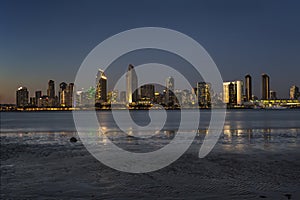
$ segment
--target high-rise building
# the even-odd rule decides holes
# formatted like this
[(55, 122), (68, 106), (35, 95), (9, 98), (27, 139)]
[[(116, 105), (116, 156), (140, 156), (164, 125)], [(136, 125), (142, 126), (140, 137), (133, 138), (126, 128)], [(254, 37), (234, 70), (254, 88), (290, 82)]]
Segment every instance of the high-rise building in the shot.
[(16, 92), (16, 103), (17, 107), (23, 107), (28, 106), (28, 99), (29, 93), (26, 87), (20, 87)]
[(243, 102), (243, 81), (239, 80), (231, 82), (224, 82), (223, 85), (223, 102), (227, 104), (234, 105), (241, 105)]
[(210, 107), (211, 103), (211, 99), (210, 88), (211, 88), (210, 84), (209, 84), (205, 82), (197, 82), (196, 93), (198, 101), (198, 105), (201, 107), (206, 108)]
[(49, 80), (48, 84), (47, 95), (49, 98), (53, 98), (54, 100), (55, 96), (55, 84), (53, 80)]
[(250, 75), (248, 73), (245, 77), (245, 92), (246, 100), (248, 103), (251, 99), (252, 101), (252, 79)]
[(152, 84), (146, 84), (142, 86), (141, 85), (140, 90), (141, 98), (144, 99), (144, 98), (148, 99), (152, 101), (154, 100), (155, 90), (155, 86)]
[(39, 102), (42, 96), (42, 91), (36, 91), (35, 94), (36, 106), (40, 105), (39, 104)]
[(128, 103), (137, 102), (138, 98), (138, 81), (136, 73), (134, 69), (134, 66), (130, 64), (128, 67), (128, 70), (126, 74), (126, 102)]
[(237, 105), (237, 95), (236, 84), (235, 84), (232, 82), (231, 82), (228, 87), (229, 93), (229, 102), (227, 102), (231, 105)]
[(172, 77), (168, 77), (166, 80), (166, 93), (165, 100), (166, 102), (164, 103), (168, 104), (166, 105), (173, 104), (175, 99), (174, 92), (174, 78)]
[(268, 75), (266, 74), (262, 74), (262, 98), (263, 100), (267, 100), (270, 99), (270, 79)]
[(51, 107), (56, 106), (57, 101), (56, 103), (55, 92), (55, 84), (53, 80), (49, 80), (48, 85), (47, 93), (48, 99), (48, 103), (49, 107)]
[(290, 99), (298, 99), (300, 97), (299, 88), (295, 85), (294, 85), (290, 87)]
[(96, 90), (95, 99), (95, 103), (102, 103), (107, 102), (107, 78), (104, 73), (105, 72), (100, 69), (99, 68), (96, 78)]
[(59, 104), (61, 107), (65, 107), (66, 106), (67, 92), (67, 83), (63, 82), (61, 84), (60, 82), (59, 89)]
[(69, 107), (73, 107), (74, 101), (73, 102), (74, 94), (74, 83), (69, 83), (69, 84), (66, 89), (66, 106)]

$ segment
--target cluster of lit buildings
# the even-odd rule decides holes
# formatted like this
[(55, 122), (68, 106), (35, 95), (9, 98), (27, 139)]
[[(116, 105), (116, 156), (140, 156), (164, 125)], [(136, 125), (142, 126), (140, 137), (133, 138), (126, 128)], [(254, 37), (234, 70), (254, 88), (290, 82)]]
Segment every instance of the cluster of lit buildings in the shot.
[[(96, 77), (95, 100), (95, 108), (106, 109), (111, 107), (118, 108), (146, 109), (153, 106), (153, 105), (158, 104), (166, 108), (173, 109), (185, 107), (187, 108), (193, 106), (198, 103), (196, 101), (198, 95), (199, 102), (198, 102), (201, 107), (209, 108), (211, 103), (210, 93), (210, 85), (203, 82), (199, 82), (196, 87), (191, 90), (176, 90), (174, 86), (174, 77), (166, 77), (166, 84), (162, 92), (157, 91), (154, 84), (145, 84), (138, 88), (138, 79), (133, 65), (129, 64), (126, 76), (126, 91), (121, 91), (115, 90), (107, 92), (107, 78), (102, 70), (99, 70)], [(93, 105), (93, 101), (90, 101), (91, 98), (85, 98), (88, 97), (93, 97), (93, 93), (80, 91), (76, 93), (77, 101), (76, 105), (79, 107), (88, 107)]]
[(59, 87), (58, 96), (55, 92), (55, 83), (53, 80), (49, 80), (48, 85), (47, 93), (43, 95), (42, 91), (35, 91), (35, 96), (29, 97), (29, 92), (27, 88), (25, 87), (20, 87), (16, 92), (16, 106), (19, 108), (23, 108), (27, 107), (34, 108), (50, 108), (65, 107), (69, 108), (73, 107), (73, 102), (74, 84), (72, 83), (66, 84), (68, 83), (63, 82), (59, 84)]
[(73, 83), (68, 84), (64, 82), (60, 83), (58, 93), (55, 92), (55, 82), (49, 79), (47, 93), (43, 95), (42, 91), (36, 91), (35, 96), (29, 97), (29, 92), (26, 87), (20, 87), (16, 92), (16, 108), (50, 108), (81, 109), (94, 107), (97, 109), (109, 109), (113, 106), (116, 108), (127, 108), (142, 109), (151, 107), (158, 104), (168, 109), (197, 107), (202, 108), (210, 108), (212, 105), (217, 106), (225, 103), (228, 108), (246, 108), (260, 107), (264, 108), (276, 105), (292, 107), (300, 107), (299, 96), (300, 98), (299, 88), (295, 85), (290, 88), (290, 99), (277, 99), (276, 92), (270, 89), (270, 77), (266, 74), (262, 74), (261, 87), (261, 98), (259, 99), (252, 94), (252, 78), (249, 74), (245, 76), (245, 81), (239, 80), (223, 82), (223, 93), (217, 94), (212, 91), (210, 83), (202, 82), (197, 82), (195, 88), (182, 90), (175, 89), (174, 77), (167, 77), (164, 88), (162, 92), (157, 91), (154, 84), (145, 84), (138, 88), (138, 79), (133, 65), (129, 64), (126, 76), (126, 91), (120, 91), (116, 90), (110, 91), (107, 90), (107, 83), (108, 79), (103, 71), (100, 68), (96, 76), (95, 87), (91, 87), (86, 90), (76, 90)]
[[(186, 108), (198, 106), (200, 108), (210, 108), (212, 105), (217, 106), (225, 103), (228, 108), (248, 108), (259, 107), (263, 108), (275, 106), (300, 107), (299, 96), (300, 98), (299, 88), (295, 85), (290, 88), (290, 99), (277, 99), (276, 92), (270, 89), (270, 77), (266, 74), (262, 74), (261, 87), (261, 97), (260, 99), (252, 94), (252, 78), (249, 74), (245, 76), (245, 81), (241, 80), (223, 82), (223, 91), (221, 94), (217, 94), (212, 91), (210, 83), (202, 82), (197, 82), (196, 87), (189, 90), (177, 90), (174, 86), (174, 78), (169, 76), (166, 80), (163, 92), (157, 92), (154, 84), (145, 84), (138, 88), (138, 79), (133, 65), (129, 65), (126, 75), (126, 91), (111, 91), (107, 92), (107, 78), (102, 70), (99, 70), (96, 80), (96, 87), (95, 96), (96, 108), (108, 108), (113, 104), (117, 105), (119, 104), (126, 105), (127, 108), (146, 108), (158, 104), (166, 108), (174, 109), (179, 108)], [(86, 106), (86, 104), (79, 104), (79, 106)]]
[(270, 108), (274, 108), (274, 106), (278, 106), (293, 107), (300, 107), (299, 96), (300, 98), (299, 88), (294, 85), (290, 87), (290, 99), (278, 99), (275, 91), (270, 89), (270, 77), (266, 74), (262, 74), (261, 79), (261, 98), (260, 100), (252, 94), (252, 78), (248, 73), (245, 77), (245, 83), (241, 80), (226, 82), (223, 83), (223, 102), (226, 103), (229, 108), (240, 107)]

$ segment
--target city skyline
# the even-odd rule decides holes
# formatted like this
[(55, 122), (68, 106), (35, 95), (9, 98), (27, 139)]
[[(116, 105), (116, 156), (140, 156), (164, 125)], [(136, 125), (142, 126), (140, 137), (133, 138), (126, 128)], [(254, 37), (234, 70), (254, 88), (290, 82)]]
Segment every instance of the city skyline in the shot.
[[(283, 4), (276, 1), (250, 1), (242, 2), (230, 0), (225, 2), (214, 1), (200, 2), (196, 1), (186, 2), (167, 2), (154, 1), (142, 3), (138, 1), (129, 5), (125, 2), (118, 2), (119, 6), (116, 6), (115, 2), (73, 2), (71, 9), (68, 3), (54, 2), (40, 2), (32, 1), (20, 2), (8, 1), (2, 4), (0, 13), (1, 25), (0, 40), (1, 44), (0, 51), (0, 103), (10, 103), (15, 102), (14, 92), (10, 92), (23, 85), (27, 85), (28, 91), (45, 90), (44, 80), (54, 79), (58, 82), (66, 81), (73, 82), (78, 69), (87, 54), (99, 43), (109, 37), (122, 31), (138, 27), (153, 26), (174, 29), (190, 36), (200, 43), (208, 52), (217, 64), (224, 81), (231, 80), (236, 80), (248, 73), (252, 75), (253, 95), (260, 96), (260, 75), (266, 72), (271, 78), (271, 90), (276, 89), (278, 98), (286, 98), (290, 95), (286, 88), (292, 85), (300, 85), (299, 75), (300, 71), (300, 59), (297, 52), (300, 52), (300, 42), (298, 38), (300, 28), (294, 24), (299, 24), (299, 14), (298, 10), (300, 3), (296, 1), (290, 1)], [(143, 56), (132, 63), (137, 65), (148, 56)], [(122, 62), (120, 66), (128, 65), (128, 60)], [(186, 65), (181, 63), (178, 68), (185, 69)], [(171, 58), (170, 66), (175, 66)], [(186, 15), (177, 15), (183, 11)], [(153, 11), (158, 11), (155, 16)], [(135, 10), (129, 13), (128, 10)]]
[[(146, 84), (138, 87), (138, 79), (133, 65), (129, 63), (125, 81), (126, 91), (122, 91), (117, 88), (113, 90), (107, 90), (108, 79), (103, 70), (99, 69), (96, 75), (95, 85), (90, 87), (91, 92), (81, 88), (76, 91), (74, 83), (69, 83), (61, 82), (56, 96), (55, 87), (55, 81), (49, 79), (46, 95), (42, 95), (42, 91), (35, 91), (35, 96), (30, 96), (26, 87), (19, 87), (16, 93), (16, 107), (65, 107), (69, 108), (76, 107), (95, 106), (100, 108), (108, 103), (125, 103), (129, 107), (139, 105), (150, 105), (154, 103), (172, 107), (176, 106), (191, 105), (197, 102), (199, 107), (204, 108), (210, 108), (212, 104), (218, 105), (218, 101), (225, 103), (229, 108), (251, 106), (246, 102), (252, 102), (256, 100), (277, 100), (276, 91), (270, 89), (270, 77), (264, 73), (261, 76), (261, 98), (254, 95), (250, 95), (252, 91), (252, 78), (250, 74), (245, 75), (245, 80), (239, 80), (223, 82), (223, 90), (222, 94), (216, 94), (211, 89), (211, 83), (201, 82), (196, 82), (195, 87), (180, 90), (175, 87), (175, 79), (171, 76), (165, 78), (165, 85), (163, 91), (159, 91), (154, 84)], [(299, 88), (295, 85), (289, 87), (289, 98), (286, 99), (296, 100), (300, 97)], [(121, 94), (125, 92), (124, 96)]]
[[(242, 77), (235, 80), (231, 80), (223, 81), (223, 83), (227, 83), (230, 84), (231, 82), (242, 81), (243, 87), (243, 95), (245, 95), (245, 98), (248, 99), (247, 94), (251, 94), (251, 99), (253, 95), (260, 99), (270, 99), (270, 92), (274, 92), (278, 93), (277, 92), (276, 88), (270, 87), (270, 77), (267, 73), (263, 73), (261, 74), (262, 80), (260, 84), (260, 91), (256, 91), (256, 93), (254, 93), (259, 95), (254, 95), (253, 91), (252, 78), (253, 78), (250, 74), (246, 74), (243, 79)], [(25, 85), (21, 85), (17, 88), (25, 88), (29, 91), (35, 91), (31, 93), (34, 94), (38, 92), (46, 91), (44, 92), (52, 99), (55, 95), (55, 91), (59, 90), (61, 87), (54, 84), (55, 81), (51, 78), (46, 86), (45, 84), (45, 88), (44, 90), (38, 89), (43, 87), (38, 87), (32, 90), (28, 89), (29, 88)], [(97, 88), (97, 84), (99, 80), (101, 80), (102, 79), (98, 77), (101, 77), (105, 79), (106, 88), (108, 84), (107, 82), (107, 78), (105, 75), (103, 70), (99, 69), (99, 70), (96, 76), (96, 84), (93, 86), (89, 86), (91, 87), (95, 87), (95, 89)], [(286, 90), (287, 95), (280, 99), (288, 99), (291, 97), (291, 93), (290, 88), (292, 87), (296, 87), (295, 91), (298, 85), (293, 84), (293, 85), (288, 86)], [(129, 64), (128, 71), (126, 75), (130, 74), (130, 69), (134, 69), (134, 66), (131, 64)], [(16, 97), (12, 102), (7, 103), (3, 102), (5, 103), (0, 102), (0, 104), (13, 104), (17, 101)], [(173, 84), (171, 90), (179, 89), (181, 90), (190, 89), (188, 88), (175, 88)], [(125, 88), (118, 88), (118, 90), (123, 91), (129, 89), (124, 87)], [(248, 90), (247, 86), (250, 85), (250, 90), (251, 91), (247, 92)], [(200, 80), (195, 82), (195, 85), (200, 82), (202, 81)], [(171, 75), (170, 77), (166, 77), (166, 82), (168, 78), (173, 78)], [(10, 91), (10, 93), (14, 93), (15, 95), (15, 89), (14, 91)], [(80, 90), (85, 89), (90, 89), (88, 88), (80, 88)], [(112, 91), (111, 89), (107, 89), (107, 91)], [(65, 83), (63, 80), (60, 84)], [(269, 93), (266, 97), (265, 93)], [(106, 95), (105, 97), (101, 100), (106, 99)], [(266, 80), (263, 78), (267, 76)], [(267, 88), (265, 88), (265, 83), (267, 86)], [(263, 91), (265, 90), (269, 91), (269, 92)], [(135, 88), (137, 84), (135, 83)], [(126, 79), (127, 83), (128, 79)], [(174, 85), (174, 81), (173, 79), (173, 83)], [(258, 78), (260, 77), (255, 77)], [(246, 82), (248, 81), (249, 83)], [(31, 96), (33, 95), (28, 95)]]

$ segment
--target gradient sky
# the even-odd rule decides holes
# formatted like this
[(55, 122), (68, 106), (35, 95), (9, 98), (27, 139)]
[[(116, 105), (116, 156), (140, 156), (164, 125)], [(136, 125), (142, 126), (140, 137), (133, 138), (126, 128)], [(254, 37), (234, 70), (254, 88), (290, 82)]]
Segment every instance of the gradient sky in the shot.
[[(198, 41), (208, 52), (214, 60), (220, 71), (224, 81), (230, 80), (243, 79), (245, 74), (250, 73), (253, 79), (254, 94), (260, 97), (260, 89), (261, 73), (267, 73), (271, 78), (271, 89), (277, 91), (279, 97), (287, 98), (290, 85), (300, 85), (300, 1), (263, 1), (259, 0), (243, 1), (238, 0), (216, 1), (141, 1), (112, 1), (63, 1), (59, 0), (39, 1), (0, 1), (0, 103), (15, 103), (15, 92), (19, 86), (27, 86), (32, 97), (36, 89), (45, 92), (49, 78), (55, 80), (57, 85), (62, 81), (73, 82), (77, 71), (82, 61), (91, 50), (102, 41), (109, 37), (122, 31), (134, 28), (152, 26), (170, 28), (184, 33)], [(128, 62), (119, 67), (126, 69)]]

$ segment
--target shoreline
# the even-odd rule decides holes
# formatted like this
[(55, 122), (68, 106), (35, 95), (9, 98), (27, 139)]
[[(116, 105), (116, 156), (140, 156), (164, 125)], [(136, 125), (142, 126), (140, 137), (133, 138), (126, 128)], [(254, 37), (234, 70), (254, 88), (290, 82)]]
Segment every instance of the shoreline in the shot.
[[(83, 111), (97, 111), (95, 112), (102, 111), (110, 111), (114, 110), (115, 111), (144, 111), (153, 110), (157, 111), (164, 110), (168, 111), (189, 110), (199, 110), (208, 111), (212, 110), (225, 109), (225, 108), (201, 108), (197, 109), (193, 108), (171, 109), (76, 109), (72, 108), (68, 109), (60, 109), (46, 108), (43, 108), (39, 109), (32, 109), (34, 110), (28, 109), (8, 110), (0, 110), (0, 114), (2, 112), (56, 112)], [(300, 110), (300, 107), (292, 107), (290, 108), (285, 109), (281, 109), (259, 108), (260, 109), (254, 108), (226, 108), (227, 111), (228, 110), (253, 110), (258, 111), (262, 110), (273, 111), (279, 111), (296, 110)]]

